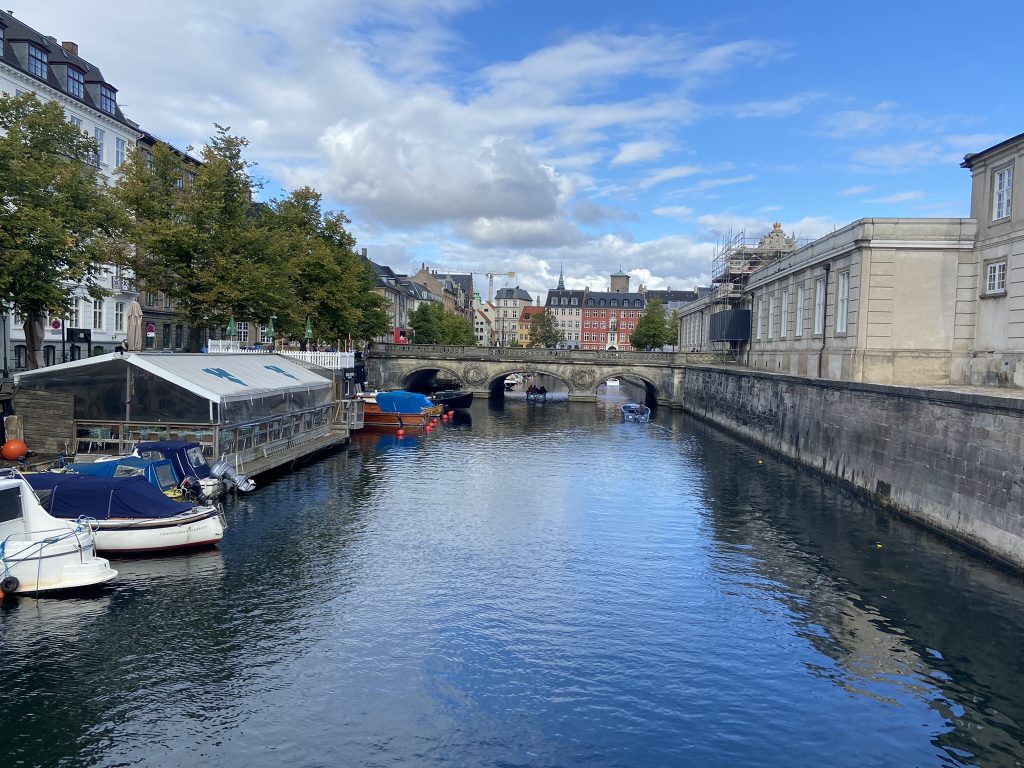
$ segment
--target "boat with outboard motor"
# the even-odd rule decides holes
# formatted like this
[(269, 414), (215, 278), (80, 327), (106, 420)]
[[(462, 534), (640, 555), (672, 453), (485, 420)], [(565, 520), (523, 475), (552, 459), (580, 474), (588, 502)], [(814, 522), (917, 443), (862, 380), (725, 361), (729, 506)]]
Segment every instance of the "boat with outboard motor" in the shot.
[(391, 431), (395, 430), (424, 429), (436, 418), (443, 414), (444, 406), (433, 403), (426, 395), (402, 390), (360, 393), (356, 396), (364, 403), (364, 428), (368, 430), (382, 430)]
[[(166, 459), (149, 459), (136, 456), (119, 456), (115, 457), (104, 457), (92, 462), (77, 461), (73, 462), (62, 462), (49, 471), (73, 473), (98, 477), (121, 477), (142, 476), (152, 485), (170, 498), (179, 501), (201, 501), (201, 496), (189, 491), (188, 483), (183, 484), (183, 479), (178, 475), (170, 461)], [(198, 486), (192, 486), (192, 491), (197, 490)]]
[(69, 473), (43, 472), (24, 476), (36, 493), (40, 503), (49, 515), (62, 520), (87, 520), (94, 532), (97, 551), (118, 554), (138, 553), (214, 545), (222, 539), (226, 525), (220, 507), (209, 504), (197, 505), (173, 501), (152, 485), (143, 476), (117, 477), (98, 477)]
[(95, 537), (91, 526), (82, 520), (59, 519), (47, 513), (23, 475), (12, 469), (0, 469), (0, 590), (4, 594), (29, 594), (81, 588), (105, 583), (118, 575), (111, 567), (108, 560), (96, 556)]
[(646, 423), (650, 421), (651, 410), (648, 406), (636, 403), (627, 403), (619, 406), (625, 421), (629, 422)]
[(255, 482), (247, 476), (239, 472), (226, 461), (222, 459), (211, 465), (207, 463), (202, 446), (197, 442), (164, 440), (140, 442), (136, 447), (133, 455), (145, 458), (164, 458), (170, 461), (182, 483), (191, 485), (190, 478), (199, 485), (198, 493), (200, 498), (210, 500), (218, 498), (228, 488), (234, 488), (244, 493), (255, 489)]

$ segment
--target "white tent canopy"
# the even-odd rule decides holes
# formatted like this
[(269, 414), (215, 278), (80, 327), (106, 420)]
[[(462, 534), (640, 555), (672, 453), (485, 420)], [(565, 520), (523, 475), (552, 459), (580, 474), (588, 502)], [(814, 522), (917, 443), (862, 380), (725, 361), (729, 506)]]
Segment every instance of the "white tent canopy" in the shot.
[[(143, 417), (171, 420), (176, 412), (197, 414), (198, 410), (220, 414), (215, 420), (236, 422), (255, 417), (262, 413), (281, 413), (329, 403), (333, 397), (332, 382), (285, 357), (273, 354), (217, 354), (112, 353), (18, 374), (16, 380), (18, 387), (73, 393), (76, 397), (76, 417), (109, 418), (124, 417), (128, 403), (132, 418)], [(209, 403), (198, 408), (197, 397)]]

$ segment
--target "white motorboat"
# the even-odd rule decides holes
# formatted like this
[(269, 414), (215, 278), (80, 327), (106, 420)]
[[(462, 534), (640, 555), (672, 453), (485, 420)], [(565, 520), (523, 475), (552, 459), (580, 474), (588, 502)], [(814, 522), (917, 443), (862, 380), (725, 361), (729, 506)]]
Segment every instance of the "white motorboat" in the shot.
[(649, 407), (645, 405), (636, 403), (627, 403), (619, 406), (625, 421), (630, 422), (647, 423), (650, 419), (651, 411)]
[(42, 593), (86, 587), (104, 583), (118, 575), (107, 560), (96, 556), (94, 532), (85, 521), (57, 519), (47, 513), (22, 475), (12, 470), (0, 470), (0, 581), (0, 589), (5, 594)]
[(604, 384), (608, 387), (618, 387), (620, 384), (619, 379), (614, 377), (606, 380)]
[(152, 552), (214, 545), (222, 540), (226, 526), (220, 508), (211, 504), (198, 505), (176, 502), (165, 495), (142, 476), (114, 477), (98, 477), (65, 473), (42, 472), (25, 477), (39, 496), (40, 501), (53, 517), (70, 520), (87, 520), (94, 531), (97, 550), (105, 553), (124, 554)]

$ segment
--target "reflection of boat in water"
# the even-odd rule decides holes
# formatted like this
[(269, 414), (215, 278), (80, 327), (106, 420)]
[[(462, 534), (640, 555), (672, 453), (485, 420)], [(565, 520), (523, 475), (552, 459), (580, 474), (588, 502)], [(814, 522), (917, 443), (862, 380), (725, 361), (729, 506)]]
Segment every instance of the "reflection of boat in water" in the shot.
[(628, 422), (632, 422), (645, 423), (649, 422), (651, 411), (649, 407), (645, 405), (634, 403), (626, 403), (621, 406), (621, 410), (624, 420)]
[(469, 392), (459, 389), (453, 389), (451, 390), (442, 390), (435, 392), (429, 396), (430, 400), (437, 405), (441, 405), (450, 410), (463, 409), (467, 409), (471, 407), (474, 395), (470, 390)]
[(364, 402), (364, 429), (391, 431), (417, 429), (424, 429), (436, 417), (443, 413), (444, 407), (433, 403), (427, 396), (417, 393), (400, 390), (372, 393), (364, 393), (357, 396)]
[(150, 583), (155, 580), (182, 581), (201, 579), (206, 583), (223, 576), (225, 571), (225, 565), (222, 552), (218, 549), (213, 548), (189, 553), (163, 554), (146, 557), (121, 560), (116, 561), (119, 574), (119, 583)]
[(218, 508), (211, 505), (197, 506), (172, 500), (139, 475), (127, 477), (97, 477), (67, 473), (46, 472), (25, 476), (39, 496), (39, 501), (51, 516), (67, 520), (87, 520), (94, 531), (97, 550), (108, 553), (134, 553), (214, 545), (223, 538), (224, 522)]
[(96, 556), (94, 533), (86, 523), (73, 520), (59, 519), (47, 513), (24, 477), (11, 470), (0, 470), (0, 589), (6, 594), (30, 593), (79, 588), (103, 583), (117, 576), (107, 560)]

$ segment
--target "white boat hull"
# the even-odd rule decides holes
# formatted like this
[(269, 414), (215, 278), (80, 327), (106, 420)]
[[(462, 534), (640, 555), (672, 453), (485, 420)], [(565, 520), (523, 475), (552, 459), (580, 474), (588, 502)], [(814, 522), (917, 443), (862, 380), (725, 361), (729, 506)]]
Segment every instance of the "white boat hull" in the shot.
[(7, 538), (4, 543), (2, 577), (17, 579), (18, 585), (10, 594), (33, 594), (80, 588), (104, 583), (114, 578), (118, 572), (111, 568), (108, 560), (96, 556), (94, 534), (88, 527), (71, 521), (54, 521), (67, 523), (67, 527), (59, 527), (47, 530), (35, 530), (30, 533), (31, 540), (19, 540), (17, 535)]
[(140, 553), (215, 545), (222, 540), (225, 528), (224, 521), (220, 513), (210, 508), (200, 508), (193, 512), (170, 518), (151, 519), (139, 518), (114, 519), (89, 522), (94, 526), (97, 551), (107, 554), (121, 554)]

